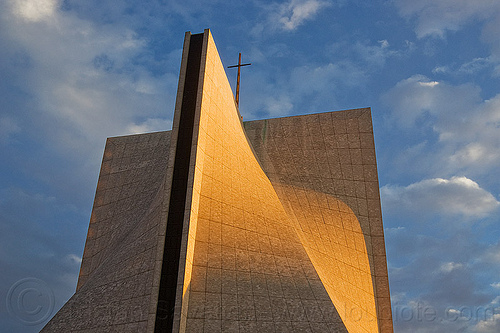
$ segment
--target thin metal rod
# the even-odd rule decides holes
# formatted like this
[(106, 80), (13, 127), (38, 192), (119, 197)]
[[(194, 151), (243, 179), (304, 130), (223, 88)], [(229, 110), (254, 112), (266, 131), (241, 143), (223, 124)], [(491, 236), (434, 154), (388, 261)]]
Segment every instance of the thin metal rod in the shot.
[(238, 68), (237, 78), (236, 95), (236, 105), (239, 106), (239, 96), (240, 84), (240, 80), (241, 62), (241, 53), (239, 53)]

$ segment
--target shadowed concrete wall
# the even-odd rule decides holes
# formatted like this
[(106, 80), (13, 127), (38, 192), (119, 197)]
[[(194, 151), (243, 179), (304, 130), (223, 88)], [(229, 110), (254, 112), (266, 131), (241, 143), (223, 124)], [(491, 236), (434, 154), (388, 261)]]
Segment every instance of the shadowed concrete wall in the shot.
[(351, 110), (247, 122), (245, 128), (256, 153), (287, 211), (295, 222), (295, 228), (342, 318), (350, 332), (376, 332), (379, 325), (381, 332), (392, 332), (392, 324), (378, 181), (370, 109), (357, 109)]
[(123, 332), (133, 332), (146, 331), (150, 299), (156, 297), (153, 287), (154, 271), (154, 260), (156, 256), (156, 238), (162, 217), (162, 207), (165, 196), (165, 188), (164, 181), (170, 143), (170, 132), (161, 132), (143, 135), (109, 138), (106, 144), (80, 272), (77, 291), (43, 329), (42, 332), (109, 332), (116, 328)]

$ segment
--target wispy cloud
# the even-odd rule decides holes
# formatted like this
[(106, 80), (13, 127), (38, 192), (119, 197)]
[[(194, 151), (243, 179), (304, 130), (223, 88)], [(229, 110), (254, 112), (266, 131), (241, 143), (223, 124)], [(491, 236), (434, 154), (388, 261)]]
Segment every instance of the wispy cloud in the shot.
[(158, 131), (163, 131), (172, 127), (172, 121), (170, 120), (159, 118), (150, 118), (142, 123), (138, 124), (134, 123), (129, 125), (127, 128), (127, 132), (134, 134), (151, 132)]
[(452, 31), (458, 30), (468, 23), (475, 19), (487, 19), (500, 14), (500, 5), (498, 1), (492, 0), (479, 1), (457, 0), (422, 0), (418, 1), (408, 0), (395, 0), (394, 2), (403, 16), (408, 17), (417, 17), (417, 24), (415, 30), (419, 38), (432, 35), (443, 37), (447, 30)]
[(386, 61), (392, 57), (398, 57), (411, 51), (410, 45), (406, 45), (402, 48), (398, 50), (394, 49), (387, 40), (383, 39), (382, 40), (372, 41), (347, 41), (335, 43), (329, 48), (329, 51), (336, 55), (343, 55), (345, 58), (358, 63), (369, 71), (373, 71), (380, 70), (386, 63)]
[(463, 264), (459, 263), (451, 262), (446, 262), (448, 263), (443, 263), (440, 267), (440, 271), (445, 273), (449, 273), (455, 270), (463, 268)]
[(252, 32), (253, 35), (259, 35), (266, 31), (276, 32), (277, 31), (293, 31), (308, 21), (313, 20), (320, 10), (331, 5), (331, 3), (329, 2), (318, 0), (290, 0), (283, 3), (272, 2), (271, 4), (262, 5), (261, 9), (264, 14), (264, 20), (258, 23), (253, 27)]
[(500, 267), (500, 243), (496, 243), (498, 244), (491, 246), (487, 249), (482, 257), (482, 260), (486, 263), (490, 265), (494, 265), (496, 267)]
[[(21, 130), (27, 134), (41, 136), (51, 141), (55, 149), (73, 158), (98, 162), (101, 147), (106, 137), (144, 130), (168, 130), (173, 107), (177, 73), (154, 74), (138, 59), (147, 53), (147, 41), (128, 28), (112, 25), (100, 25), (81, 18), (74, 11), (61, 9), (61, 3), (56, 0), (10, 0), (2, 5), (0, 38), (4, 43), (0, 55), (7, 62), (0, 66), (0, 75), (12, 78), (11, 85), (4, 88), (23, 92), (24, 96), (18, 97), (10, 91), (2, 91), (9, 99), (6, 103), (15, 105), (2, 120), (1, 126), (9, 130), (1, 135), (4, 143), (6, 136)], [(32, 130), (33, 121), (37, 124), (36, 132)], [(161, 124), (168, 127), (159, 128), (161, 118)]]
[[(258, 90), (261, 95), (266, 95), (266, 91), (274, 91), (273, 96), (263, 99), (254, 97), (251, 108), (264, 113), (268, 116), (283, 116), (296, 112), (330, 110), (340, 107), (341, 103), (340, 99), (347, 94), (359, 94), (360, 89), (364, 89), (372, 76), (382, 70), (390, 58), (401, 56), (408, 49), (394, 50), (387, 40), (369, 41), (365, 40), (354, 43), (339, 42), (328, 45), (324, 48), (328, 58), (323, 63), (310, 63), (292, 66), (290, 72), (279, 73), (280, 77), (271, 77), (268, 70), (259, 73), (255, 71), (248, 73), (248, 87), (253, 90)], [(272, 57), (279, 57), (280, 53), (272, 48), (260, 51), (256, 49), (252, 51), (256, 59), (261, 59), (272, 52)], [(288, 49), (288, 45), (275, 45), (279, 52), (284, 52)], [(247, 114), (253, 113), (247, 109)]]
[[(402, 16), (407, 18), (416, 20), (415, 32), (418, 38), (431, 37), (445, 38), (448, 31), (458, 31), (470, 24), (479, 23), (482, 29), (481, 34), (481, 39), (485, 41), (490, 47), (490, 56), (485, 58), (479, 58), (465, 64), (459, 70), (463, 73), (480, 70), (481, 68), (493, 66), (492, 75), (496, 77), (500, 76), (500, 2), (495, 0), (470, 1), (468, 0), (422, 0), (418, 1), (408, 0), (395, 0), (394, 2)], [(440, 67), (443, 69), (448, 65)]]
[(479, 73), (487, 71), (494, 77), (499, 75), (500, 73), (495, 71), (496, 61), (491, 57), (481, 57), (475, 58), (471, 60), (461, 64), (450, 64), (442, 66), (436, 66), (432, 71), (433, 74), (449, 74), (457, 76), (467, 76), (476, 75)]
[(498, 282), (490, 284), (491, 286), (495, 288), (500, 289), (500, 282)]
[(315, 0), (291, 0), (291, 1), (280, 6), (279, 19), (282, 29), (287, 30), (294, 30), (306, 21), (312, 19), (322, 7), (328, 6), (328, 3), (326, 2)]

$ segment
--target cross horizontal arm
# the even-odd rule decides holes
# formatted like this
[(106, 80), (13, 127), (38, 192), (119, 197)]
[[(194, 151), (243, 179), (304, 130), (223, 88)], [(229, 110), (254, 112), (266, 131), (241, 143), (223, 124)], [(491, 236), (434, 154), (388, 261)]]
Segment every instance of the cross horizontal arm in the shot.
[(251, 63), (246, 63), (248, 64), (241, 64), (229, 66), (226, 68), (230, 68), (241, 67), (251, 65)]

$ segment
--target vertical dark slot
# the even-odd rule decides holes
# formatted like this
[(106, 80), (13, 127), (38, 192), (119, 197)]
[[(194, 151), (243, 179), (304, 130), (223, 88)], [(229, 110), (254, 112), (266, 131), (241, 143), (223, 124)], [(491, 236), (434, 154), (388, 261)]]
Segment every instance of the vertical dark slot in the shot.
[(190, 159), (195, 113), (203, 40), (203, 34), (191, 35), (188, 56), (186, 74), (181, 107), (180, 118), (171, 189), (169, 208), (167, 220), (166, 234), (162, 268), (155, 326), (155, 332), (172, 332), (174, 311), (179, 264), (180, 250), (183, 227)]

